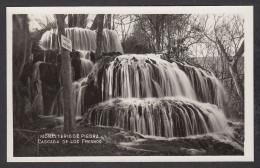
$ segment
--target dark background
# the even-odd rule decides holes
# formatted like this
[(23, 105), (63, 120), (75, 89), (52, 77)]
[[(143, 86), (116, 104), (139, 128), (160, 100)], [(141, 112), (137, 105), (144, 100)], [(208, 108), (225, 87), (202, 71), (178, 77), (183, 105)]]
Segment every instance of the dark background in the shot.
[[(197, 168), (201, 167), (220, 168), (224, 167), (233, 168), (249, 168), (260, 167), (260, 102), (260, 69), (258, 65), (260, 62), (260, 57), (258, 56), (260, 53), (260, 14), (256, 11), (260, 11), (260, 3), (255, 0), (219, 0), (215, 1), (209, 0), (157, 0), (129, 0), (125, 1), (121, 0), (64, 0), (57, 1), (51, 0), (1, 0), (0, 5), (0, 22), (1, 20), (0, 29), (0, 89), (0, 142), (0, 168), (29, 168), (33, 167), (42, 168), (57, 168), (61, 167), (64, 168), (85, 167), (83, 168), (92, 167), (98, 168), (109, 167), (117, 168), (126, 167), (147, 167), (151, 168), (156, 167), (164, 168), (169, 167), (174, 167), (183, 168), (190, 167)], [(164, 6), (207, 6), (224, 5), (231, 6), (254, 5), (254, 105), (255, 113), (254, 117), (255, 133), (254, 142), (255, 162), (216, 162), (180, 163), (176, 162), (168, 163), (119, 163), (42, 163), (7, 163), (6, 153), (7, 155), (7, 143), (6, 139), (7, 133), (7, 124), (6, 120), (7, 116), (6, 87), (7, 89), (6, 82), (6, 7), (22, 7), (53, 6), (157, 6), (155, 5)]]

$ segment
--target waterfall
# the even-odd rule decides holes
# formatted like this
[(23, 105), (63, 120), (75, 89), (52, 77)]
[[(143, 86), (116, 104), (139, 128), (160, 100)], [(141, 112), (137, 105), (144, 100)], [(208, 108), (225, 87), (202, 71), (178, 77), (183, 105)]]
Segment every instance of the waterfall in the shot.
[(121, 45), (121, 43), (118, 37), (118, 35), (115, 30), (113, 30), (103, 29), (102, 36), (103, 34), (102, 47), (102, 51), (104, 51), (106, 53), (115, 52), (119, 52), (123, 54), (123, 49)]
[[(53, 82), (56, 80), (52, 78), (54, 73), (58, 75), (56, 76), (58, 83), (61, 82), (57, 79), (60, 78), (58, 68), (51, 68), (51, 66), (56, 66), (56, 65), (39, 61), (34, 64), (31, 83), (31, 90), (33, 99), (32, 104), (31, 110), (37, 114), (44, 115), (55, 115), (59, 116), (63, 115), (63, 105), (64, 103), (62, 98), (63, 96), (63, 89), (59, 85), (57, 89), (49, 90), (55, 87)], [(81, 104), (84, 103), (84, 99), (80, 97), (82, 92), (84, 97), (84, 89), (78, 88), (79, 84), (76, 83), (79, 82), (86, 77), (87, 77), (91, 70), (92, 70), (93, 64), (91, 61), (82, 57), (83, 58), (72, 58), (78, 61), (77, 64), (72, 65), (72, 69), (77, 67), (77, 71), (73, 70), (74, 74), (73, 75), (74, 77), (76, 72), (79, 80), (74, 82), (72, 85), (73, 95), (73, 101), (77, 101), (79, 96), (79, 100), (83, 103), (77, 103), (79, 102), (74, 103), (74, 109), (80, 117), (83, 113), (78, 111), (85, 111), (81, 109)]]
[(123, 98), (130, 98), (134, 97), (139, 98), (154, 97), (177, 96), (181, 96), (195, 100), (212, 103), (217, 105), (222, 108), (223, 106), (224, 89), (217, 79), (213, 74), (209, 74), (205, 71), (192, 66), (176, 64), (175, 62), (171, 63), (161, 59), (156, 55), (136, 55), (132, 54), (128, 55), (119, 56), (113, 61), (109, 65), (103, 75), (102, 82), (102, 92), (103, 100), (108, 100), (112, 98), (122, 97)]
[[(224, 94), (224, 90), (217, 78), (213, 74), (202, 69), (178, 62), (169, 62), (162, 59), (157, 55), (150, 54), (144, 55), (127, 54), (116, 57), (108, 63), (96, 64), (91, 76), (88, 75), (93, 65), (91, 61), (85, 59), (86, 52), (82, 52), (81, 59), (81, 79), (72, 83), (73, 105), (73, 110), (77, 117), (84, 115), (85, 120), (95, 125), (114, 126), (126, 129), (146, 135), (162, 136), (167, 137), (180, 137), (222, 131), (227, 125), (227, 121), (224, 114), (218, 107), (222, 107)], [(95, 105), (87, 110), (86, 107), (93, 89), (87, 90), (92, 82), (94, 86), (90, 88), (96, 88), (101, 95), (101, 103)], [(62, 88), (57, 95), (53, 105), (51, 114), (59, 116), (63, 115), (62, 102)], [(97, 70), (98, 67), (101, 71)], [(93, 96), (99, 96), (94, 94)]]
[(95, 125), (112, 126), (123, 128), (128, 130), (146, 135), (162, 136), (167, 137), (181, 137), (221, 131), (227, 127), (227, 121), (222, 111), (220, 110), (214, 105), (202, 103), (189, 99), (181, 97), (165, 97), (161, 98), (146, 98), (142, 99), (134, 98), (121, 98), (113, 99), (103, 102), (89, 109), (89, 111), (85, 117), (88, 122)]
[[(73, 111), (74, 111), (76, 116), (82, 116), (84, 111), (84, 106), (85, 102), (84, 97), (85, 95), (86, 83), (88, 79), (87, 77), (91, 70), (92, 70), (93, 64), (91, 61), (84, 58), (80, 58), (81, 62), (81, 70), (80, 74), (81, 78), (77, 81), (74, 81), (72, 84), (72, 95), (73, 107)], [(51, 115), (55, 115), (59, 116), (63, 115), (63, 93), (63, 89), (61, 88), (58, 92), (53, 103), (51, 110)]]
[(81, 78), (87, 77), (87, 76), (90, 72), (92, 70), (93, 64), (90, 60), (84, 58), (80, 58), (81, 62), (81, 75), (80, 73)]
[[(75, 27), (77, 28), (65, 28), (65, 33), (67, 38), (69, 38), (72, 42), (72, 47), (74, 50), (78, 50), (91, 51), (95, 52), (96, 48), (96, 31), (94, 31), (87, 29), (81, 28)], [(103, 29), (102, 36), (103, 34), (103, 40), (102, 51), (106, 53), (111, 52), (118, 52), (123, 53), (123, 49), (117, 34), (114, 30)], [(50, 30), (45, 32), (42, 36), (40, 41), (40, 45), (45, 49), (58, 49), (59, 47), (57, 31), (56, 29), (52, 29)]]
[(218, 107), (222, 108), (223, 110), (223, 104), (225, 100), (225, 91), (222, 85), (212, 72), (208, 72), (200, 68), (195, 67), (187, 64), (188, 63), (178, 63), (180, 68), (187, 74), (190, 80), (198, 98), (200, 102), (207, 102), (218, 105)]
[(87, 86), (81, 85), (88, 80), (86, 79), (88, 78), (86, 78), (75, 82), (73, 82), (72, 87), (72, 91), (73, 97), (72, 102), (73, 100), (73, 108), (76, 116), (82, 116), (82, 112), (84, 112), (84, 99), (85, 87)]
[[(81, 79), (72, 83), (72, 102), (73, 110), (75, 114), (76, 117), (82, 116), (84, 111), (85, 100), (84, 98), (86, 90), (86, 83), (88, 79), (89, 78), (81, 78)], [(51, 110), (51, 115), (62, 116), (63, 116), (63, 103), (64, 105), (63, 98), (63, 88), (61, 88), (58, 92), (53, 103)]]
[(147, 135), (170, 137), (183, 137), (192, 135), (205, 134), (224, 130), (227, 126), (227, 120), (222, 110), (225, 92), (223, 87), (213, 73), (204, 70), (184, 63), (176, 62), (171, 62), (161, 59), (159, 55), (149, 54), (145, 55), (129, 54), (118, 56), (106, 64), (96, 64), (97, 68), (104, 70), (96, 71), (95, 75), (91, 77), (94, 81), (96, 88), (100, 88), (101, 100), (102, 102), (88, 109), (84, 116), (86, 121), (95, 125), (114, 126)]
[[(223, 87), (213, 73), (204, 70), (185, 63), (177, 62), (169, 62), (160, 58), (160, 55), (150, 54), (143, 55), (131, 54), (127, 54), (115, 57), (107, 57), (97, 62), (92, 70), (93, 64), (89, 59), (92, 52), (95, 52), (96, 46), (96, 31), (79, 28), (65, 28), (65, 34), (72, 42), (73, 49), (79, 51), (79, 57), (76, 58), (74, 67), (80, 74), (72, 84), (73, 106), (73, 111), (77, 117), (84, 115), (84, 120), (95, 125), (111, 126), (115, 126), (146, 135), (169, 137), (184, 137), (192, 135), (205, 134), (224, 130), (227, 126), (227, 120), (222, 110), (225, 97), (225, 92)], [(115, 31), (104, 29), (102, 51), (106, 53), (115, 52), (119, 52), (124, 53), (122, 47)], [(53, 29), (44, 33), (40, 42), (43, 48), (48, 49), (58, 49), (58, 44), (57, 31)], [(58, 92), (51, 109), (51, 114), (59, 116), (63, 114), (63, 89), (61, 88)], [(77, 64), (80, 59), (81, 64)], [(80, 66), (80, 70), (76, 67)]]
[(90, 51), (78, 50), (76, 50), (80, 53), (80, 57), (83, 58), (90, 60)]
[(81, 73), (80, 75), (81, 77), (82, 78), (77, 81), (74, 81), (72, 84), (72, 88), (73, 100), (72, 98), (73, 104), (73, 109), (77, 117), (78, 116), (82, 116), (84, 111), (84, 106), (85, 102), (84, 98), (85, 94), (86, 85), (85, 85), (88, 79), (87, 77), (91, 70), (92, 70), (93, 64), (90, 60), (84, 58), (80, 58), (81, 62)]

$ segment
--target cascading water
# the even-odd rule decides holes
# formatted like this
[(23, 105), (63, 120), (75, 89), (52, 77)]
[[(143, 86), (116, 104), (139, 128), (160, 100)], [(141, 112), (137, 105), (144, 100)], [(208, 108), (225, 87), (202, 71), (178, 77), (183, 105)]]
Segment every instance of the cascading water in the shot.
[(93, 64), (90, 60), (84, 58), (80, 58), (81, 62), (81, 70), (80, 74), (81, 78), (87, 77), (87, 76), (90, 72), (92, 70)]
[(188, 78), (183, 71), (181, 71), (175, 63), (171, 64), (166, 61), (154, 57), (143, 55), (124, 55), (118, 57), (110, 63), (110, 65), (106, 71), (106, 73), (103, 77), (103, 90), (104, 100), (107, 100), (113, 97), (119, 97), (128, 98), (135, 97), (139, 98), (152, 97), (177, 96), (182, 96), (187, 97), (192, 99), (196, 99), (196, 95), (191, 86), (191, 84)]
[[(146, 55), (125, 54), (117, 57), (106, 66), (105, 64), (104, 69), (95, 79), (100, 90), (102, 102), (90, 108), (84, 117), (87, 122), (91, 122), (95, 125), (114, 126), (126, 129), (146, 135), (151, 135), (168, 137), (185, 136), (201, 134), (220, 131), (227, 127), (227, 120), (224, 114), (218, 107), (223, 107), (224, 88), (213, 74), (190, 65), (177, 62), (169, 62), (162, 59), (157, 55), (150, 54)], [(100, 85), (97, 79), (101, 76)]]
[[(47, 90), (54, 86), (51, 85), (49, 81), (53, 81), (54, 80), (50, 79), (51, 74), (47, 75), (45, 75), (45, 82), (42, 83), (40, 74), (46, 72), (46, 68), (51, 68), (51, 66), (57, 66), (50, 63), (40, 62), (41, 61), (34, 63), (34, 68), (32, 76), (32, 84), (30, 85), (34, 86), (31, 88), (32, 92), (33, 100), (34, 98), (32, 105), (31, 110), (38, 114), (43, 115), (55, 115), (59, 116), (63, 115), (63, 101), (62, 97), (63, 93), (63, 89), (58, 87), (57, 89), (55, 88), (52, 90)], [(72, 89), (74, 94), (73, 94), (75, 98), (73, 100), (77, 101), (77, 98), (79, 90), (80, 90), (80, 94), (82, 89), (78, 90), (78, 87), (76, 87), (80, 85), (76, 83), (83, 79), (88, 76), (93, 66), (93, 63), (89, 60), (82, 57), (83, 58), (77, 58), (78, 64), (76, 64), (71, 68), (73, 69), (77, 67), (78, 71), (74, 70), (73, 71), (73, 77), (78, 76), (79, 80), (79, 81), (75, 81), (72, 86), (74, 87)], [(60, 75), (59, 77), (58, 67), (55, 72), (49, 69), (48, 73), (57, 73), (57, 81), (59, 81)], [(74, 110), (77, 111), (77, 109), (82, 109), (79, 107), (75, 106)], [(78, 112), (79, 115), (82, 116), (81, 112)], [(42, 65), (45, 67), (40, 68), (40, 65)], [(48, 94), (50, 94), (50, 92), (52, 92), (53, 96)], [(75, 75), (76, 71), (79, 74)], [(81, 101), (82, 98), (80, 97), (81, 93), (79, 96)], [(79, 102), (78, 104), (77, 102), (78, 106), (80, 106)], [(43, 88), (43, 83), (44, 83), (44, 87)], [(40, 71), (45, 71), (43, 72)]]
[[(67, 37), (72, 40), (73, 49), (79, 51), (81, 64), (80, 79), (72, 83), (73, 101), (73, 108), (76, 116), (82, 116), (84, 113), (84, 119), (96, 125), (110, 126), (114, 126), (126, 129), (143, 134), (168, 137), (180, 137), (221, 131), (227, 127), (227, 121), (224, 114), (218, 107), (223, 108), (224, 90), (222, 86), (213, 73), (208, 72), (185, 63), (175, 62), (171, 63), (160, 58), (160, 56), (152, 54), (148, 55), (137, 55), (133, 54), (118, 56), (111, 62), (107, 63), (96, 64), (91, 76), (88, 75), (93, 65), (90, 59), (90, 52), (94, 52), (96, 48), (96, 31), (79, 28), (66, 28), (65, 31)], [(102, 51), (106, 53), (113, 52), (119, 52), (124, 53), (122, 47), (115, 31), (108, 30), (104, 29)], [(40, 43), (43, 48), (48, 49), (58, 49), (58, 44), (57, 31), (53, 29), (43, 35)], [(51, 114), (56, 115), (63, 115), (62, 100), (62, 87), (59, 91), (53, 104)], [(97, 98), (96, 105), (88, 109), (89, 105), (85, 108), (89, 100), (85, 100), (91, 95)], [(102, 69), (101, 71), (96, 69)]]
[[(217, 106), (221, 107), (223, 102), (218, 99), (222, 99), (224, 92), (223, 88), (214, 75), (186, 64), (177, 63), (173, 63), (160, 59), (158, 55), (132, 55), (126, 55), (118, 56), (106, 66), (101, 74), (96, 74), (95, 81), (99, 77), (101, 80), (99, 86), (102, 97), (102, 102), (89, 109), (84, 118), (96, 125), (115, 126), (143, 134), (168, 137), (180, 137), (222, 131), (227, 125), (227, 121), (222, 111)], [(72, 83), (73, 101), (73, 108), (76, 116), (82, 116), (86, 109), (86, 97), (89, 78), (88, 74), (92, 66), (92, 62), (84, 58), (84, 53), (81, 58), (82, 67), (81, 74), (82, 78)], [(62, 88), (58, 93), (55, 101), (53, 105), (51, 115), (63, 115), (62, 100)], [(197, 91), (198, 88), (205, 88), (207, 90)], [(210, 102), (216, 105), (209, 104)], [(213, 92), (209, 91), (215, 89)]]
[(73, 100), (73, 108), (75, 112), (76, 116), (80, 116), (84, 115), (82, 113), (84, 110), (84, 95), (86, 87), (86, 85), (83, 85), (87, 82), (87, 78), (83, 78), (83, 79), (78, 80), (80, 81), (73, 82), (72, 86)]
[(169, 137), (182, 137), (191, 135), (195, 135), (221, 131), (227, 126), (227, 121), (223, 113), (214, 105), (201, 103), (182, 97), (165, 97), (163, 98), (149, 98), (139, 99), (135, 98), (119, 99), (112, 99), (108, 101), (100, 103), (100, 104), (90, 109), (86, 116), (88, 122), (92, 122), (96, 125), (114, 126), (140, 133), (145, 135), (149, 135)]
[[(78, 111), (83, 109), (80, 107), (82, 103), (78, 102), (84, 102), (84, 93), (83, 95), (85, 89), (82, 89), (86, 86), (81, 86), (81, 81), (86, 80), (81, 78), (87, 77), (93, 66), (93, 64), (90, 60), (90, 52), (95, 52), (96, 48), (96, 32), (88, 29), (78, 28), (65, 28), (65, 33), (68, 38), (72, 41), (72, 48), (80, 53), (80, 67), (76, 67), (76, 69), (73, 69), (73, 73), (74, 79), (78, 80), (73, 83), (72, 85), (74, 105), (74, 110), (76, 114), (82, 116), (82, 112)], [(117, 34), (114, 30), (110, 30), (104, 29), (102, 33), (103, 39), (102, 51), (106, 53), (113, 52), (117, 52), (124, 53), (119, 39)], [(52, 29), (47, 31), (43, 34), (39, 44), (45, 49), (48, 50), (54, 50), (59, 48), (58, 35), (57, 29)], [(63, 104), (62, 97), (62, 87), (57, 93), (56, 97), (53, 103), (51, 110), (51, 115), (62, 115), (63, 113), (62, 102)], [(73, 63), (77, 66), (79, 60), (75, 59)], [(79, 75), (78, 72), (80, 68), (80, 73)]]
[[(95, 52), (96, 48), (96, 31), (88, 30), (90, 29), (76, 28), (65, 28), (65, 33), (68, 39), (69, 38), (72, 42), (72, 48), (75, 50), (91, 51)], [(117, 35), (116, 31), (112, 30), (104, 29), (102, 33), (103, 37), (103, 40), (102, 51), (106, 53), (111, 52), (118, 52), (123, 53), (123, 49)], [(58, 38), (56, 29), (52, 29), (48, 31), (47, 31), (43, 34), (41, 39), (40, 41), (40, 45), (45, 49), (50, 49), (54, 50), (59, 48)]]
[(83, 58), (90, 60), (90, 53), (91, 51), (77, 50), (80, 54), (80, 57)]
[[(102, 81), (102, 90), (103, 100), (107, 100), (118, 97), (129, 98), (134, 97), (139, 98), (173, 96), (181, 96), (195, 100), (199, 100), (203, 102), (209, 102), (222, 107), (224, 91), (222, 86), (213, 74), (208, 74), (203, 70), (193, 67), (184, 65), (185, 71), (182, 70), (183, 66), (163, 60), (154, 55), (126, 55), (118, 56), (115, 60), (110, 63), (103, 76)], [(196, 95), (196, 89), (201, 89), (200, 93)]]
[[(81, 86), (83, 81), (87, 79), (83, 79), (87, 77), (93, 66), (93, 64), (90, 60), (91, 52), (95, 52), (96, 48), (96, 31), (92, 31), (87, 29), (77, 28), (66, 28), (65, 31), (66, 36), (72, 41), (72, 45), (74, 50), (78, 52), (80, 56), (80, 63), (81, 61), (80, 68), (76, 66), (76, 69), (73, 69), (73, 73), (74, 79), (79, 80), (72, 83), (73, 101), (73, 108), (77, 116), (81, 116), (84, 111), (84, 104), (85, 86)], [(106, 53), (114, 53), (118, 52), (123, 53), (123, 50), (118, 36), (114, 30), (110, 30), (104, 29), (102, 35), (103, 33), (103, 40), (102, 51)], [(58, 38), (56, 29), (54, 29), (45, 32), (42, 37), (40, 41), (40, 45), (45, 49), (50, 49), (54, 50), (59, 48)], [(52, 106), (51, 111), (51, 115), (59, 115), (57, 116), (63, 115), (62, 100), (62, 95), (63, 89), (62, 91), (62, 87), (58, 92)], [(77, 66), (78, 61), (76, 57), (73, 63)], [(80, 70), (80, 74), (78, 74), (79, 68)]]
[[(84, 102), (85, 89), (86, 85), (85, 84), (87, 80), (87, 77), (91, 70), (93, 66), (93, 64), (91, 61), (84, 58), (80, 58), (81, 62), (81, 70), (80, 74), (81, 78), (77, 81), (74, 81), (72, 84), (73, 110), (75, 112), (76, 116), (80, 116), (84, 115), (82, 113), (84, 110)], [(59, 116), (63, 115), (63, 96), (62, 98), (63, 93), (63, 89), (61, 88), (58, 92), (56, 97), (53, 103), (51, 111), (51, 115), (55, 115)]]
[(199, 101), (204, 102), (209, 102), (215, 104), (219, 107), (223, 109), (223, 105), (225, 98), (225, 91), (222, 85), (212, 72), (208, 72), (199, 68), (189, 65), (186, 63), (178, 63), (179, 67), (186, 73), (190, 80), (195, 91)]

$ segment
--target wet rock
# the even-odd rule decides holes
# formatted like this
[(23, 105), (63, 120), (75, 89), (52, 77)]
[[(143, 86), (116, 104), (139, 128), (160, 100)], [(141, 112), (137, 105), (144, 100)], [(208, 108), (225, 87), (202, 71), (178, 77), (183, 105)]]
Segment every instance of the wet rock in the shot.
[(180, 148), (180, 152), (188, 155), (203, 155), (207, 152), (203, 149), (194, 149)]
[(216, 142), (218, 143), (214, 144), (213, 148), (215, 149), (216, 153), (220, 153), (228, 155), (226, 154), (241, 155), (243, 154), (243, 151), (240, 150), (235, 148), (231, 145), (226, 143), (220, 142)]
[(42, 89), (43, 103), (43, 107), (44, 115), (50, 115), (50, 111), (55, 97), (60, 87), (58, 67), (55, 65), (47, 63), (42, 63), (39, 68), (40, 68), (40, 77), (42, 84)]
[(57, 59), (59, 52), (59, 50), (47, 50), (44, 52), (45, 56), (45, 62), (48, 63), (57, 64), (58, 62), (58, 57)]
[(33, 62), (35, 63), (39, 61), (45, 62), (44, 61), (44, 51), (42, 50), (40, 50), (34, 53), (33, 54)]
[(81, 77), (81, 70), (82, 66), (81, 68), (81, 62), (80, 58), (72, 58), (71, 63), (73, 69), (72, 73), (73, 71), (73, 77), (74, 81), (76, 81), (80, 79)]
[(50, 116), (43, 116), (39, 115), (38, 118), (39, 118), (37, 124), (38, 122), (37, 127), (40, 128), (44, 128), (48, 130), (51, 130), (58, 126), (63, 125), (63, 120), (61, 120), (61, 119)]
[(102, 86), (102, 77), (105, 70), (108, 66), (111, 61), (116, 57), (112, 56), (113, 57), (107, 56), (103, 57), (93, 66), (93, 67), (88, 77), (88, 80), (85, 85), (88, 85), (86, 86), (85, 103), (85, 109), (88, 109), (89, 107), (102, 101), (102, 94), (101, 90)]

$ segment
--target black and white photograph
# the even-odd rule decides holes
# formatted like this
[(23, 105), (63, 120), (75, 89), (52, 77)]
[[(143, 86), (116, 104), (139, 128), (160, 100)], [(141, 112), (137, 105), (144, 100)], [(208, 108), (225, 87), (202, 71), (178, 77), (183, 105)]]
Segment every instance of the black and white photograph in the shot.
[(82, 7), (55, 7), (7, 8), (7, 88), (8, 96), (7, 103), (8, 161), (21, 161), (91, 161), (168, 161), (253, 161), (254, 144), (253, 137), (253, 15), (253, 7), (219, 7), (210, 7)]

